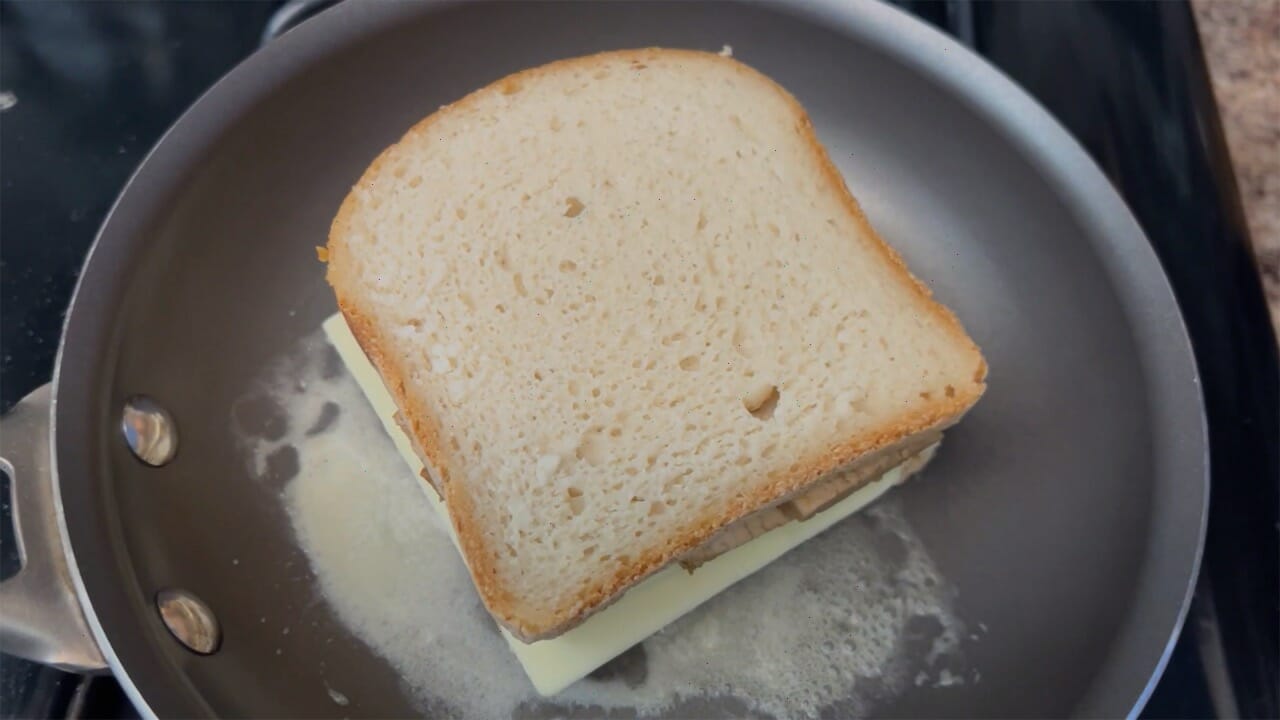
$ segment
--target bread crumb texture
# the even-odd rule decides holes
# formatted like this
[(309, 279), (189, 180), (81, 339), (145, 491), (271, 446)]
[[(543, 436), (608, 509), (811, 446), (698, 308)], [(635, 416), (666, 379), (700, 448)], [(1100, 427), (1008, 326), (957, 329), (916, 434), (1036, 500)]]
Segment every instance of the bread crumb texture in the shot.
[(772, 503), (869, 452), (956, 420), (982, 393), (985, 366), (974, 343), (872, 231), (815, 138), (800, 105), (771, 80), (727, 56), (687, 51), (621, 51), (565, 61), (509, 76), (428, 117), (381, 155), (354, 187), (332, 226), (327, 274), (353, 331), (387, 383), (442, 491), (480, 595), (496, 618), (525, 640), (556, 634), (605, 604), (626, 587), (698, 545), (727, 523)]

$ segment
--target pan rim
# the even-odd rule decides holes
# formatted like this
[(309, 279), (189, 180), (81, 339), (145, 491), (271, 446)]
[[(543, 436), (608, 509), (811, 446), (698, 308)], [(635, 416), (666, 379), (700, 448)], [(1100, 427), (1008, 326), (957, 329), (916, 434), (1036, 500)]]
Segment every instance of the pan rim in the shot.
[[(1158, 476), (1152, 498), (1173, 502), (1173, 510), (1153, 514), (1147, 548), (1179, 518), (1177, 558), (1160, 558), (1156, 569), (1149, 551), (1119, 634), (1138, 633), (1125, 647), (1141, 644), (1145, 679), (1138, 685), (1117, 675), (1132, 658), (1117, 655), (1126, 639), (1118, 637), (1075, 710), (1076, 715), (1138, 714), (1163, 671), (1184, 622), (1199, 569), (1207, 523), (1209, 477), (1207, 424), (1191, 342), (1169, 281), (1137, 221), (1096, 164), (1060, 123), (1015, 83), (968, 48), (903, 11), (880, 3), (814, 0), (798, 7), (772, 0), (761, 1), (781, 13), (798, 14), (863, 42), (939, 84), (946, 92), (975, 111), (1042, 174), (1066, 204), (1092, 232), (1088, 237), (1131, 325), (1152, 409), (1152, 455)], [(67, 314), (53, 377), (50, 457), (59, 525), (72, 577), (91, 631), (128, 697), (143, 715), (213, 713), (183, 674), (145, 644), (122, 661), (93, 603), (85, 568), (76, 562), (75, 539), (112, 539), (111, 528), (94, 521), (95, 509), (84, 493), (68, 502), (62, 493), (61, 475), (89, 477), (100, 446), (72, 449), (58, 444), (57, 435), (99, 438), (94, 410), (111, 407), (105, 389), (91, 383), (114, 363), (114, 357), (95, 358), (87, 350), (110, 346), (109, 323), (97, 322), (106, 311), (86, 312), (85, 307), (109, 307), (100, 299), (119, 295), (121, 258), (133, 256), (145, 230), (144, 223), (166, 199), (168, 180), (184, 173), (227, 126), (284, 83), (339, 47), (356, 43), (407, 16), (437, 12), (455, 2), (413, 3), (339, 3), (245, 59), (199, 98), (160, 139), (123, 188), (88, 253)], [(1154, 573), (1173, 574), (1185, 588), (1171, 623), (1154, 636), (1131, 628), (1140, 597)], [(138, 661), (143, 659), (164, 673), (141, 672)], [(1195, 523), (1194, 538), (1187, 531), (1186, 522)], [(147, 630), (144, 618), (133, 620)], [(94, 582), (101, 599), (104, 587)], [(167, 679), (177, 686), (162, 689)]]
[[(1071, 715), (1079, 717), (1114, 716), (1122, 705), (1127, 718), (1137, 717), (1163, 674), (1187, 616), (1201, 565), (1208, 521), (1210, 474), (1207, 417), (1200, 391), (1200, 376), (1185, 321), (1167, 275), (1140, 224), (1096, 162), (1059, 121), (1007, 75), (962, 44), (901, 10), (880, 2), (865, 3), (836, 0), (810, 0), (800, 11), (820, 21), (838, 20), (847, 31), (857, 29), (860, 39), (929, 76), (999, 131), (1049, 183), (1082, 224), (1095, 230), (1086, 236), (1130, 323), (1151, 407), (1153, 458), (1157, 480), (1152, 499), (1158, 502), (1182, 484), (1201, 490), (1192, 498), (1176, 497), (1185, 504), (1163, 513), (1153, 512), (1144, 565), (1115, 641)], [(1181, 559), (1175, 563), (1163, 557), (1164, 564), (1184, 567), (1178, 607), (1152, 658), (1140, 665), (1151, 668), (1139, 685), (1129, 691), (1114, 679), (1134, 659), (1116, 654), (1137, 644), (1134, 611), (1152, 592), (1151, 550), (1169, 537), (1182, 534)], [(1195, 524), (1194, 534), (1170, 519), (1176, 515)], [(1156, 352), (1162, 337), (1169, 343)]]

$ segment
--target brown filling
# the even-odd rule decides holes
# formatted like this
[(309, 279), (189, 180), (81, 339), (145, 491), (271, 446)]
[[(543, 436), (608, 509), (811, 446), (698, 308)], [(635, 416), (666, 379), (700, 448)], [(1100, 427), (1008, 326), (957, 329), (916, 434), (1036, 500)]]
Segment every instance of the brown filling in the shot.
[[(852, 466), (832, 473), (795, 495), (777, 504), (761, 509), (730, 524), (701, 545), (685, 553), (678, 562), (690, 573), (704, 563), (793, 520), (803, 521), (832, 506), (899, 465), (904, 465), (902, 475), (904, 479), (917, 472), (930, 461), (941, 437), (941, 430), (917, 435), (908, 443), (887, 448), (860, 460)], [(401, 413), (395, 411), (393, 418), (408, 439), (418, 457), (425, 458), (425, 454)], [(441, 492), (425, 466), (420, 475), (440, 498)]]
[(682, 556), (679, 562), (689, 573), (702, 564), (792, 520), (805, 520), (837, 503), (895, 467), (903, 465), (902, 478), (919, 471), (932, 457), (942, 433), (934, 432), (914, 438), (910, 444), (886, 449), (860, 461), (853, 467), (838, 471), (810, 486), (798, 494), (775, 505), (759, 510), (727, 526), (706, 542)]

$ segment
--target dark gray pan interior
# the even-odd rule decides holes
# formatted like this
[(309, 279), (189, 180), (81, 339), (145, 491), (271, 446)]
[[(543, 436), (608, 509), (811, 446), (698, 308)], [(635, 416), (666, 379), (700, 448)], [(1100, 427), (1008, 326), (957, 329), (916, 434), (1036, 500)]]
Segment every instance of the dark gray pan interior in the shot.
[[(375, 154), (435, 108), (516, 69), (595, 50), (654, 45), (711, 49), (731, 44), (738, 58), (771, 75), (800, 99), (872, 222), (963, 321), (990, 360), (990, 392), (951, 437), (925, 480), (902, 488), (912, 521), (957, 592), (961, 615), (990, 629), (970, 650), (981, 683), (915, 691), (881, 709), (898, 716), (1126, 715), (1143, 694), (1178, 624), (1198, 557), (1206, 487), (1203, 429), (1194, 369), (1176, 306), (1145, 240), (1100, 173), (1029, 101), (957, 48), (886, 7), (821, 3), (801, 11), (764, 5), (549, 3), (501, 4), (345, 3), (285, 36), (229, 76), (178, 124), (140, 171), (104, 228), (70, 316), (57, 387), (57, 464), (70, 538), (92, 609), (132, 690), (160, 715), (337, 717), (356, 710), (335, 705), (323, 690), (323, 672), (365, 689), (360, 715), (399, 716), (413, 712), (390, 669), (319, 607), (285, 519), (263, 485), (248, 478), (228, 427), (233, 403), (261, 367), (335, 310), (314, 252), (344, 194)], [(159, 398), (181, 423), (184, 444), (175, 463), (156, 471), (135, 463), (113, 432), (120, 403), (135, 392)], [(217, 609), (227, 638), (220, 653), (206, 659), (177, 648), (150, 610), (153, 592), (169, 585), (191, 589)], [(320, 625), (282, 638), (257, 631), (260, 616), (309, 609)]]

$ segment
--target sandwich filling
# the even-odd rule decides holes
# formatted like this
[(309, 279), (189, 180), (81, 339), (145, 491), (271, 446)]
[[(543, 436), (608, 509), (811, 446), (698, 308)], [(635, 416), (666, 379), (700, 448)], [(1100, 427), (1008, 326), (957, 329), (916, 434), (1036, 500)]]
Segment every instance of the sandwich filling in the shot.
[[(926, 447), (903, 448), (877, 455), (806, 488), (805, 492), (739, 520), (680, 560), (681, 567), (670, 566), (648, 577), (607, 607), (556, 637), (531, 643), (523, 642), (502, 627), (501, 632), (537, 691), (544, 696), (556, 694), (698, 606), (839, 521), (865, 507), (927, 463), (938, 445), (934, 436)], [(447, 510), (412, 438), (400, 425), (392, 398), (339, 313), (324, 322), (324, 332), (371, 405), (403, 459), (434, 490), (423, 495), (447, 521)]]

